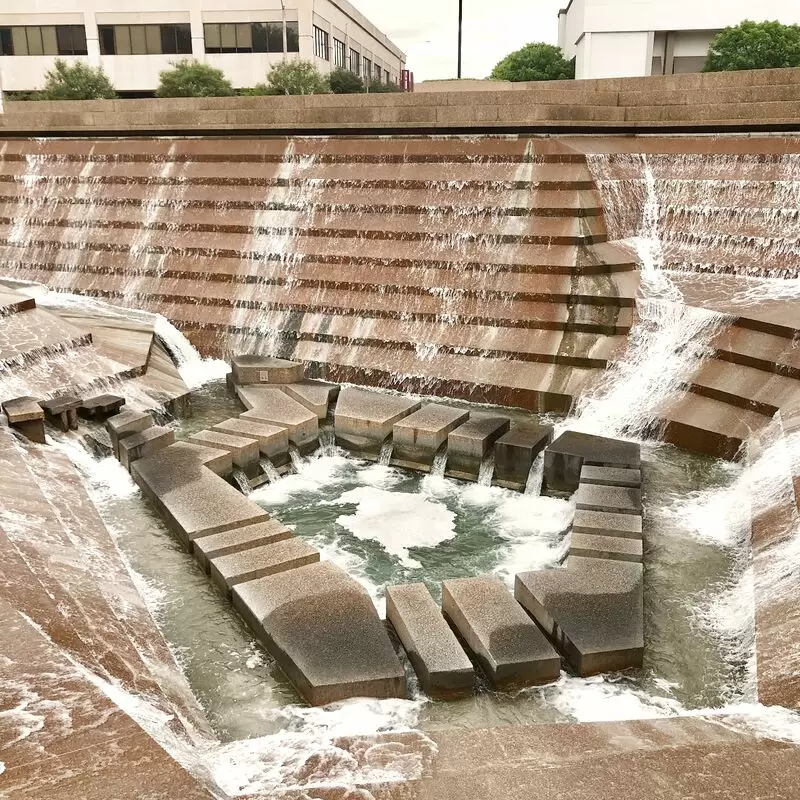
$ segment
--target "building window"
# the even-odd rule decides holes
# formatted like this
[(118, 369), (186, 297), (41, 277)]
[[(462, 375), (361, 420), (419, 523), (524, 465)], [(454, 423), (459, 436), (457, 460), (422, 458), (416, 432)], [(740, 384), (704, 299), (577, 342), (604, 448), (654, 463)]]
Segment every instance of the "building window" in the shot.
[(357, 75), (361, 75), (361, 56), (359, 52), (353, 49), (350, 49), (349, 57), (350, 67), (350, 71)]
[(388, 70), (384, 70), (384, 82), (388, 85), (390, 82), (390, 74)]
[(381, 69), (378, 63), (374, 63), (374, 82), (381, 83)]
[(88, 55), (85, 28), (79, 25), (66, 25), (64, 26), (16, 26), (0, 28), (0, 55), (7, 56), (15, 55), (20, 56), (31, 55), (35, 56)]
[(363, 70), (364, 72), (363, 77), (369, 82), (372, 77), (372, 60), (364, 56), (363, 61)]
[(204, 25), (205, 49), (207, 53), (284, 53), (283, 23), (214, 23)]
[(295, 21), (286, 22), (286, 38), (287, 46), (286, 51), (290, 53), (299, 53), (300, 49), (299, 32), (299, 23)]
[(191, 32), (189, 23), (149, 25), (98, 25), (101, 55), (144, 55), (167, 54), (192, 54)]
[(335, 38), (333, 40), (333, 54), (335, 67), (343, 69), (346, 68), (346, 50), (345, 43)]
[(328, 61), (330, 60), (330, 38), (328, 32), (316, 26), (313, 26), (314, 42), (314, 55), (319, 58)]

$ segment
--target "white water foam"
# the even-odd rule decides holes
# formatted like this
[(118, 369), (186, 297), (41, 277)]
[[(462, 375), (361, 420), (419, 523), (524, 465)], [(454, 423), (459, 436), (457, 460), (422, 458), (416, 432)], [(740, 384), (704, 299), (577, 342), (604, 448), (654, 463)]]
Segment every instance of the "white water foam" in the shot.
[(341, 455), (314, 457), (298, 460), (296, 473), (284, 476), (281, 480), (263, 486), (252, 492), (250, 498), (261, 505), (283, 505), (299, 494), (316, 492), (324, 487), (339, 483), (350, 468), (352, 461)]
[(185, 384), (191, 389), (196, 389), (211, 381), (224, 379), (230, 370), (229, 366), (225, 361), (218, 359), (204, 359), (184, 335), (168, 320), (160, 315), (156, 315), (154, 334), (161, 339), (174, 359), (180, 375)]

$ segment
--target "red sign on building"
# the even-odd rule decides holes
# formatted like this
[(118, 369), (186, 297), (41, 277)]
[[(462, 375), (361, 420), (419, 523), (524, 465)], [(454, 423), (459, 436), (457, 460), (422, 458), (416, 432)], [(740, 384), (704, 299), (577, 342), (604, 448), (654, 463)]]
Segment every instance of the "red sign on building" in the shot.
[(414, 92), (414, 73), (409, 70), (405, 69), (401, 71), (401, 86), (404, 92)]

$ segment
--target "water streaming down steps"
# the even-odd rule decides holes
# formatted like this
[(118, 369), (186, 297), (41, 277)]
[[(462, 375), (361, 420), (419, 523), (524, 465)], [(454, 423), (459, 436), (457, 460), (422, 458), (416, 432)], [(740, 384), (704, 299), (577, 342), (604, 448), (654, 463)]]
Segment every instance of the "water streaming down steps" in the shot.
[(445, 442), (436, 453), (431, 468), (430, 475), (437, 478), (444, 478), (446, 469), (448, 455), (447, 446), (447, 442)]
[(481, 486), (491, 486), (495, 465), (494, 447), (492, 447), (485, 455), (480, 466), (477, 484)]
[(524, 494), (530, 496), (537, 496), (541, 495), (544, 472), (544, 452), (540, 452), (535, 458), (531, 466), (524, 491)]
[(294, 444), (289, 444), (289, 456), (292, 467), (296, 473), (299, 473), (302, 469), (306, 461), (298, 449)]
[(390, 465), (393, 451), (393, 441), (391, 437), (388, 437), (383, 443), (380, 450), (378, 460), (379, 465), (388, 467)]
[(244, 471), (239, 468), (234, 468), (232, 474), (233, 479), (239, 489), (245, 496), (249, 495), (252, 491), (250, 481)]
[(262, 472), (269, 482), (269, 483), (273, 483), (279, 480), (282, 476), (271, 460), (265, 457), (259, 459), (259, 464)]

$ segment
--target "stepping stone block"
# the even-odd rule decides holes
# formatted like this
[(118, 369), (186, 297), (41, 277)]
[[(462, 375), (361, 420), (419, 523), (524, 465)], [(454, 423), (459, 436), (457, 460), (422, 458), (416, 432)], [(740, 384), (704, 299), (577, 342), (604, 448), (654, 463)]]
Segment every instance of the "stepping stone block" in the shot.
[(233, 357), (232, 362), (232, 372), (235, 383), (240, 385), (255, 384), (287, 384), (302, 381), (305, 376), (305, 369), (302, 363), (266, 356), (240, 354)]
[(210, 574), (213, 581), (229, 596), (233, 586), (320, 561), (320, 552), (300, 538), (290, 538), (281, 541), (219, 556), (210, 559)]
[(474, 669), (468, 657), (442, 615), (424, 583), (386, 587), (387, 618), (394, 628), (418, 676), (422, 687), (431, 696), (453, 696), (471, 693), (474, 680)]
[(320, 421), (327, 419), (330, 403), (338, 396), (340, 389), (339, 385), (312, 381), (303, 381), (301, 382), (287, 385), (282, 388), (290, 397), (301, 404), (317, 416)]
[(547, 490), (568, 493), (575, 492), (579, 486), (581, 472), (584, 465), (637, 469), (641, 468), (640, 446), (634, 443), (576, 432), (568, 431), (561, 435), (546, 448), (544, 464), (544, 484)]
[(642, 516), (632, 514), (622, 514), (596, 511), (576, 510), (572, 527), (573, 533), (577, 533), (596, 536), (612, 536), (635, 539), (642, 539)]
[(555, 642), (577, 674), (584, 676), (642, 666), (643, 653), (643, 569), (641, 564), (605, 559), (571, 557), (564, 568), (517, 574), (515, 584), (515, 597)]
[(216, 558), (289, 539), (293, 536), (292, 531), (277, 520), (271, 519), (266, 521), (199, 538), (193, 542), (193, 550), (195, 558), (204, 571), (210, 572), (210, 559)]
[(235, 607), (306, 700), (313, 705), (322, 705), (354, 697), (405, 697), (405, 674), (385, 628), (366, 590), (345, 572), (331, 562), (325, 561), (234, 586), (232, 594)]
[(590, 535), (572, 532), (569, 550), (569, 557), (606, 558), (637, 563), (642, 563), (643, 551), (642, 540), (626, 538), (615, 536)]
[(3, 403), (2, 408), (8, 419), (9, 425), (31, 441), (42, 444), (46, 444), (44, 420), (45, 413), (35, 398), (29, 397), (21, 397)]
[(247, 412), (238, 418), (233, 418), (212, 426), (212, 430), (232, 435), (255, 439), (259, 442), (260, 453), (274, 462), (276, 466), (280, 466), (288, 462), (289, 435), (287, 429), (257, 421), (249, 417)]
[(154, 426), (153, 416), (149, 413), (134, 411), (124, 411), (109, 418), (105, 425), (110, 437), (114, 454), (119, 460), (119, 440), (141, 432)]
[(251, 387), (237, 389), (240, 398), (249, 409), (246, 413), (246, 419), (287, 429), (289, 440), (303, 453), (315, 448), (319, 437), (319, 420), (317, 415), (279, 389), (270, 387)]
[(555, 680), (560, 676), (560, 657), (542, 632), (525, 613), (500, 580), (490, 577), (480, 577), (443, 581), (442, 610), (494, 685), (499, 688), (543, 683)]
[(473, 415), (469, 420), (448, 435), (448, 452), (446, 475), (460, 479), (477, 480), (484, 460), (497, 440), (510, 430), (510, 419), (503, 417), (477, 417)]
[(79, 416), (89, 419), (104, 419), (119, 412), (122, 407), (126, 402), (124, 398), (114, 395), (106, 394), (83, 400), (78, 408), (78, 412)]
[(469, 412), (462, 409), (431, 403), (394, 424), (393, 429), (393, 463), (414, 468), (430, 469), (437, 451), (447, 440), (449, 433), (469, 418)]
[(634, 488), (640, 488), (642, 483), (641, 470), (637, 469), (630, 469), (607, 467), (588, 466), (584, 465), (581, 471), (580, 478), (580, 483), (599, 485), (616, 486)]
[(337, 444), (367, 457), (378, 458), (383, 442), (392, 434), (393, 427), (398, 421), (418, 410), (421, 406), (420, 401), (405, 397), (368, 391), (350, 387), (343, 387), (340, 393), (334, 417), (334, 426)]
[(232, 459), (232, 464), (242, 469), (250, 477), (254, 477), (257, 471), (260, 454), (260, 444), (258, 440), (215, 431), (204, 430), (190, 436), (189, 441), (197, 444), (230, 452)]
[(642, 498), (641, 489), (613, 486), (586, 484), (581, 483), (578, 488), (576, 496), (576, 510), (596, 511), (620, 514), (631, 514), (641, 516), (642, 512)]
[(40, 407), (44, 410), (46, 418), (53, 424), (60, 428), (61, 431), (66, 433), (70, 430), (77, 430), (78, 426), (78, 421), (77, 410), (81, 402), (80, 398), (70, 395), (62, 395), (40, 402)]
[(531, 467), (538, 454), (552, 441), (553, 431), (552, 426), (531, 424), (517, 427), (500, 437), (495, 444), (495, 466), (493, 483), (502, 487), (517, 490), (524, 490), (526, 485)]
[(186, 547), (191, 550), (191, 543), (198, 538), (269, 520), (268, 514), (213, 471), (207, 465), (222, 457), (231, 462), (231, 454), (185, 442), (176, 442), (153, 456), (136, 461), (131, 469), (132, 477)]
[(175, 431), (171, 428), (153, 426), (120, 440), (118, 444), (120, 462), (129, 472), (133, 462), (141, 458), (151, 456), (175, 442)]

